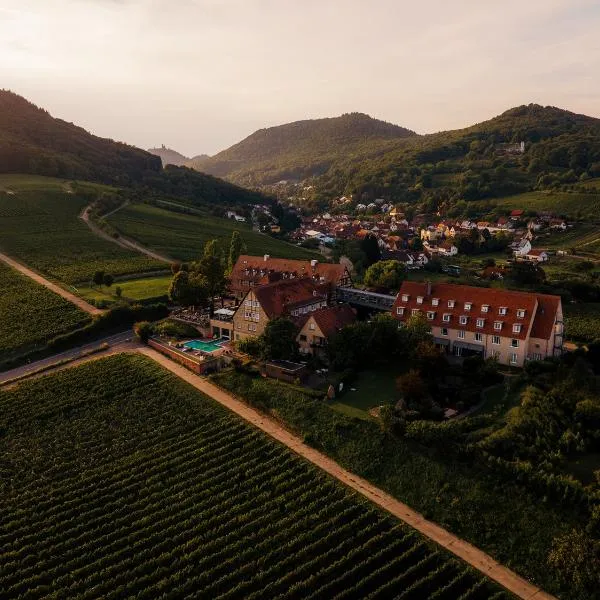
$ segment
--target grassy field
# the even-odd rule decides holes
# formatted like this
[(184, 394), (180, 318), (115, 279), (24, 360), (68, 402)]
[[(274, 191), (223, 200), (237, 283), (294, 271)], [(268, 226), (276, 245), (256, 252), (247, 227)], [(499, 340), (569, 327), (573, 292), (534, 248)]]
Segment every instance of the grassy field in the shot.
[(228, 252), (232, 233), (235, 229), (240, 232), (248, 254), (255, 255), (270, 254), (277, 257), (307, 259), (323, 257), (316, 253), (253, 231), (249, 225), (210, 216), (201, 217), (196, 215), (183, 214), (144, 204), (134, 204), (126, 207), (108, 218), (109, 223), (127, 236), (135, 239), (159, 252), (180, 260), (188, 261), (200, 258), (205, 242), (212, 239), (220, 240), (224, 252)]
[(142, 356), (117, 355), (19, 385), (11, 391), (0, 391), (0, 451), (2, 455), (0, 486), (2, 549), (0, 556), (0, 587), (3, 599), (34, 597), (79, 598), (223, 598), (253, 600), (268, 598), (460, 598), (464, 600), (509, 598), (476, 573), (291, 452)]
[(58, 335), (75, 329), (89, 322), (91, 317), (66, 300), (0, 262), (0, 361), (39, 345)]
[[(94, 235), (78, 217), (86, 202), (83, 198), (65, 191), (58, 180), (51, 180), (47, 187), (41, 186), (37, 189), (25, 190), (19, 189), (16, 193), (0, 192), (0, 250), (15, 257), (44, 274), (69, 284), (88, 282), (96, 270), (103, 270), (114, 275), (123, 275), (162, 269), (166, 266), (135, 252), (124, 249)], [(6, 187), (6, 178), (2, 178), (0, 185)]]
[(97, 287), (83, 286), (76, 288), (79, 295), (87, 300), (114, 302), (118, 300), (116, 293), (116, 288), (120, 287), (122, 291), (122, 298), (130, 300), (145, 300), (160, 297), (166, 295), (172, 279), (172, 274), (153, 277), (147, 277), (121, 281), (117, 281), (110, 287), (102, 286), (101, 288)]

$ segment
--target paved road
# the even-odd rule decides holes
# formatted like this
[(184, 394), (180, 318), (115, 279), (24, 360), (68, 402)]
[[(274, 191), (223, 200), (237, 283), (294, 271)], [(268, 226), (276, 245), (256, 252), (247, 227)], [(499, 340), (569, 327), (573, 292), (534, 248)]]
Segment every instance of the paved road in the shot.
[(143, 347), (137, 351), (152, 359), (182, 379), (240, 416), (289, 448), (420, 532), (503, 586), (520, 598), (528, 600), (550, 600), (555, 599), (496, 561), (490, 556), (434, 523), (427, 520), (420, 514), (370, 483), (343, 468), (327, 456), (308, 446), (297, 437), (282, 427), (277, 422), (255, 410), (226, 392), (182, 367), (151, 348)]
[[(109, 353), (120, 352), (130, 349), (136, 348), (140, 345), (133, 341), (132, 342), (133, 334), (129, 328), (128, 330), (102, 338), (97, 340), (68, 350), (28, 364), (6, 371), (0, 373), (0, 384), (6, 381), (19, 377), (24, 377), (42, 368), (49, 367), (66, 359), (76, 359), (82, 353), (88, 352), (103, 345), (104, 343), (108, 343), (110, 347), (107, 351), (97, 356), (103, 356)], [(83, 361), (73, 361), (67, 364), (68, 367), (74, 366)], [(96, 355), (92, 355), (84, 358), (90, 360)], [(48, 371), (44, 371), (40, 376), (48, 373)]]
[(74, 304), (84, 311), (92, 315), (102, 314), (104, 311), (93, 306), (81, 298), (46, 279), (3, 253), (0, 253), (0, 260), (13, 268), (23, 274)]

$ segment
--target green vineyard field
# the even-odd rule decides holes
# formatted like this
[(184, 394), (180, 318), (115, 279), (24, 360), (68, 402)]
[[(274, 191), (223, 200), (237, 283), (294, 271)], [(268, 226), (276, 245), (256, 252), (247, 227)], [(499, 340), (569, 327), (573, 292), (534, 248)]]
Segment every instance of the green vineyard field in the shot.
[(93, 234), (78, 216), (86, 203), (84, 199), (60, 190), (39, 188), (11, 193), (0, 191), (0, 250), (19, 259), (28, 265), (49, 276), (70, 284), (89, 281), (97, 269), (116, 275), (126, 275), (140, 272), (164, 270), (164, 264), (100, 238)]
[(254, 231), (250, 225), (237, 223), (232, 220), (207, 215), (203, 216), (183, 214), (144, 204), (134, 204), (126, 207), (110, 216), (107, 221), (125, 235), (139, 241), (143, 244), (175, 259), (189, 261), (198, 259), (201, 255), (203, 247), (207, 240), (218, 239), (224, 250), (228, 252), (232, 231), (239, 231), (248, 254), (255, 255), (270, 254), (277, 257), (292, 259), (313, 259), (321, 256), (317, 253)]
[(435, 547), (411, 529), (392, 518), (197, 391), (140, 355), (117, 355), (29, 382), (0, 395), (0, 598), (147, 599), (188, 598), (222, 599), (379, 598), (468, 600), (509, 598), (481, 575)]
[(0, 361), (22, 350), (40, 345), (57, 335), (71, 331), (90, 322), (90, 317), (65, 299), (17, 272), (0, 262)]

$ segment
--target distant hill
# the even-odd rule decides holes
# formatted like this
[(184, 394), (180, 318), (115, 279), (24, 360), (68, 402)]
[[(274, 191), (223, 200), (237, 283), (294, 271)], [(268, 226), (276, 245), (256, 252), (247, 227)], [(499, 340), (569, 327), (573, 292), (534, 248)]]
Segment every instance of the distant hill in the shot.
[(163, 145), (159, 148), (154, 148), (148, 149), (148, 152), (161, 158), (162, 164), (164, 167), (168, 164), (176, 166), (180, 166), (186, 163), (191, 160), (190, 158), (185, 156), (174, 150), (166, 147)]
[(349, 113), (339, 117), (299, 121), (275, 127), (259, 130), (235, 145), (207, 159), (193, 159), (187, 165), (205, 172), (228, 179), (242, 185), (257, 185), (273, 183), (283, 179), (303, 179), (324, 174), (338, 158), (362, 154), (366, 149), (416, 135), (413, 131), (371, 117), (361, 113)]
[(107, 183), (126, 184), (142, 180), (148, 173), (161, 171), (160, 159), (140, 149), (108, 139), (97, 137), (71, 123), (52, 117), (49, 113), (10, 91), (0, 89), (0, 173), (27, 173), (66, 178), (99, 181)]

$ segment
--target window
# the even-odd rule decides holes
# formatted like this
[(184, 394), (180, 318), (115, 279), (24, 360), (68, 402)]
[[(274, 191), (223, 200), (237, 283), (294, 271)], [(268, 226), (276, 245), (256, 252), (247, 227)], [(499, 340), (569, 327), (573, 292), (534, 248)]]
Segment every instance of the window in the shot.
[(309, 325), (309, 330), (315, 330), (315, 325), (312, 321)]
[(442, 328), (441, 331), (441, 335), (444, 336), (448, 336), (448, 329), (446, 328)]
[(409, 295), (405, 294), (403, 294), (402, 297), (402, 301), (404, 302), (408, 302), (409, 298)]
[(512, 364), (516, 364), (518, 361), (518, 355), (515, 353), (511, 353), (510, 362)]
[(445, 313), (443, 316), (443, 321), (445, 322), (449, 322), (451, 317), (452, 316), (448, 313)]
[(405, 311), (404, 307), (397, 307), (397, 315), (401, 316), (404, 315), (404, 311)]
[(420, 310), (418, 309), (412, 309), (411, 312), (412, 315), (415, 316), (419, 314), (420, 312)]
[(520, 333), (522, 328), (521, 324), (514, 324), (513, 327), (513, 333)]
[(512, 339), (511, 342), (511, 346), (515, 348), (518, 348), (519, 346), (519, 340), (517, 339)]
[(540, 353), (534, 353), (532, 356), (532, 360), (542, 360), (542, 354)]
[(454, 308), (455, 304), (455, 301), (453, 300), (448, 300), (448, 307), (450, 308)]
[(300, 336), (300, 341), (304, 341), (303, 342), (307, 341), (307, 339), (306, 335), (300, 335), (299, 338)]
[(525, 310), (523, 309), (518, 309), (517, 312), (517, 317), (520, 318), (524, 318), (525, 316)]
[(478, 318), (476, 321), (476, 326), (480, 328), (483, 328), (485, 323), (485, 320), (481, 318)]
[(492, 344), (496, 345), (500, 345), (500, 336), (495, 335), (493, 336), (492, 337)]
[(462, 325), (466, 325), (468, 320), (468, 317), (463, 315), (462, 314), (459, 318), (459, 323)]
[(483, 306), (482, 304), (481, 310), (483, 313), (487, 313), (489, 310), (489, 305), (485, 304)]
[(246, 300), (245, 302), (245, 306), (250, 307), (252, 307), (252, 300)]
[(432, 311), (428, 311), (427, 314), (427, 318), (428, 320), (432, 320), (436, 317), (435, 316), (436, 313)]
[(483, 335), (481, 334), (482, 333), (476, 332), (474, 336), (475, 340), (475, 341), (482, 342), (483, 340)]
[(432, 306), (438, 306), (439, 304), (439, 299), (437, 298), (433, 298), (432, 301)]
[(470, 311), (472, 307), (472, 303), (470, 302), (466, 302), (464, 305), (464, 310), (466, 311)]
[(423, 297), (421, 296), (417, 296), (417, 304), (422, 304), (423, 302)]
[(507, 313), (507, 307), (500, 307), (499, 310), (499, 314), (502, 315), (506, 315)]
[(501, 330), (502, 328), (503, 323), (500, 321), (495, 321), (494, 324), (494, 329), (497, 330)]
[(459, 330), (458, 333), (458, 338), (461, 339), (465, 339), (465, 331), (463, 330)]

